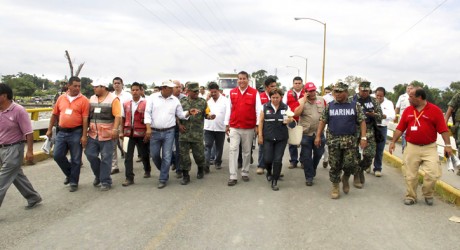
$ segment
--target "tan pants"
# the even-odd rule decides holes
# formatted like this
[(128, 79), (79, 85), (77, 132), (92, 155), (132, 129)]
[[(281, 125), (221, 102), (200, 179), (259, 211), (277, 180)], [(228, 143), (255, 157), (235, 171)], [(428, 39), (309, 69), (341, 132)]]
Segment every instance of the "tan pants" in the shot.
[(418, 172), (419, 168), (425, 172), (422, 189), (423, 196), (427, 198), (433, 197), (434, 189), (436, 182), (441, 177), (441, 168), (436, 143), (423, 146), (419, 146), (408, 142), (403, 155), (403, 172), (406, 183), (406, 199), (410, 199), (417, 200), (417, 196), (416, 192), (418, 184)]
[(242, 167), (241, 176), (249, 176), (250, 161), (250, 157), (252, 142), (254, 136), (255, 130), (253, 129), (244, 129), (230, 128), (230, 132), (229, 135), (230, 139), (229, 154), (229, 165), (230, 179), (234, 180), (238, 180), (238, 162), (239, 146), (241, 141), (242, 149)]

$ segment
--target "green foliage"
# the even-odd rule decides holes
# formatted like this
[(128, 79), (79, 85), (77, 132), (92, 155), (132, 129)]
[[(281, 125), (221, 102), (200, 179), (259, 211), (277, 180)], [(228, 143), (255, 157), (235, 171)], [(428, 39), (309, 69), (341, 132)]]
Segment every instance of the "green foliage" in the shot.
[[(263, 88), (265, 80), (268, 78), (272, 78), (278, 81), (278, 77), (273, 75), (266, 75), (267, 73), (268, 72), (262, 69), (252, 73), (251, 76), (255, 81), (256, 83), (256, 87), (257, 89), (262, 86)], [(277, 83), (278, 87), (280, 86), (280, 83)]]
[(4, 77), (3, 79), (4, 83), (8, 85), (12, 88), (14, 96), (17, 97), (29, 96), (33, 95), (36, 89), (36, 87), (33, 82), (32, 82), (27, 79), (22, 78)]
[(81, 93), (87, 97), (89, 97), (88, 98), (94, 94), (93, 88), (91, 84), (92, 80), (90, 78), (86, 77), (81, 77)]

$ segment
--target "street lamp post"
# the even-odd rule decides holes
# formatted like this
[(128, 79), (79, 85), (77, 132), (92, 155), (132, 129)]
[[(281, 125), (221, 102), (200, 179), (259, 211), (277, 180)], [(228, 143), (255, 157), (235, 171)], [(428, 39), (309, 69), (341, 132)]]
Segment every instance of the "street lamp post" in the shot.
[(300, 74), (300, 69), (298, 67), (290, 66), (285, 66), (289, 68), (293, 68), (297, 69), (298, 73), (297, 76), (301, 75)]
[(304, 59), (305, 59), (306, 63), (305, 70), (305, 77), (304, 81), (306, 84), (307, 80), (307, 76), (308, 62), (308, 58), (302, 56), (296, 55), (292, 55), (289, 57), (293, 58), (291, 57), (298, 57)]
[(324, 26), (324, 30), (323, 47), (323, 57), (322, 74), (322, 84), (321, 93), (324, 94), (324, 80), (325, 62), (326, 42), (326, 23), (312, 18), (307, 18), (309, 17), (301, 18), (297, 17), (293, 19), (296, 20), (303, 20), (301, 19), (311, 20), (319, 23), (323, 25)]

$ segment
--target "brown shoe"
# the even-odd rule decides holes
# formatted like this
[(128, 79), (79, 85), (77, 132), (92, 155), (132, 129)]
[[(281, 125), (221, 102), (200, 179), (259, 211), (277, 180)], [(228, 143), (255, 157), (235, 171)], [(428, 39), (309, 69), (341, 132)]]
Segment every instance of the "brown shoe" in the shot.
[(148, 172), (145, 172), (143, 176), (143, 178), (150, 178), (151, 176), (152, 175)]
[(359, 188), (357, 189), (361, 189), (363, 186), (360, 180), (359, 175), (357, 172), (354, 176), (354, 180), (353, 183), (354, 187)]
[(296, 168), (297, 166), (297, 164), (293, 163), (289, 163), (291, 164), (287, 167), (290, 169)]
[(228, 181), (228, 186), (233, 186), (237, 184), (237, 180), (231, 179)]
[(111, 171), (111, 175), (115, 174), (120, 173), (120, 170), (118, 169), (112, 169)]
[(134, 181), (130, 179), (126, 179), (122, 184), (122, 186), (126, 187), (127, 186), (134, 184)]
[(250, 176), (242, 176), (242, 180), (245, 182), (248, 182), (250, 180), (249, 177)]
[(347, 175), (343, 175), (342, 177), (343, 191), (346, 194), (348, 194), (350, 189), (349, 182), (349, 176), (350, 178), (349, 174), (347, 177)]

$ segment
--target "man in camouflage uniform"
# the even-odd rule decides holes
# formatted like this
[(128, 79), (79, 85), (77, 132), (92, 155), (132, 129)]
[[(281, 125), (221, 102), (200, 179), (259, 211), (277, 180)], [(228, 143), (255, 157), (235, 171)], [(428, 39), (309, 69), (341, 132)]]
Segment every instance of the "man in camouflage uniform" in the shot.
[[(458, 94), (455, 94), (448, 104), (448, 109), (445, 115), (445, 121), (448, 126), (448, 123), (449, 119), (452, 115), (453, 125), (450, 129), (453, 136), (456, 142), (457, 150), (457, 154), (460, 155), (459, 153), (460, 145), (460, 111), (458, 114), (457, 112), (460, 107), (460, 92), (456, 93)], [(460, 177), (460, 168), (457, 172), (457, 176), (458, 174)]]
[(382, 111), (379, 102), (375, 98), (370, 96), (371, 89), (370, 86), (370, 82), (364, 81), (359, 84), (359, 92), (352, 97), (349, 97), (350, 101), (354, 101), (361, 106), (362, 110), (365, 115), (366, 129), (366, 135), (368, 146), (364, 149), (362, 153), (362, 158), (358, 152), (358, 157), (360, 157), (359, 163), (359, 167), (357, 171), (354, 175), (354, 181), (353, 185), (357, 188), (362, 188), (365, 182), (364, 171), (369, 173), (376, 151), (376, 145), (374, 129), (379, 122), (380, 124), (382, 117)]
[(350, 175), (356, 173), (358, 164), (357, 153), (356, 130), (359, 126), (361, 138), (359, 147), (363, 148), (367, 147), (365, 117), (360, 106), (348, 98), (348, 85), (340, 82), (334, 86), (334, 94), (335, 100), (330, 102), (322, 114), (314, 142), (317, 147), (321, 146), (321, 136), (327, 123), (328, 125), (326, 139), (330, 154), (329, 159), (330, 168), (329, 175), (333, 186), (331, 194), (331, 199), (338, 199), (340, 195), (339, 186), (342, 170), (344, 173), (342, 177), (343, 191), (346, 195), (349, 191), (349, 184), (348, 182)]
[(205, 118), (211, 119), (207, 105), (207, 101), (204, 99), (199, 97), (199, 84), (195, 82), (188, 83), (187, 97), (180, 100), (182, 106), (184, 110), (196, 109), (200, 112), (194, 116), (190, 116), (188, 120), (180, 120), (179, 130), (180, 132), (179, 139), (180, 161), (180, 166), (183, 176), (181, 182), (182, 185), (187, 185), (190, 181), (190, 177), (189, 172), (191, 168), (190, 149), (192, 150), (193, 157), (198, 167), (197, 179), (202, 179), (204, 176), (205, 159), (203, 139), (204, 121)]

